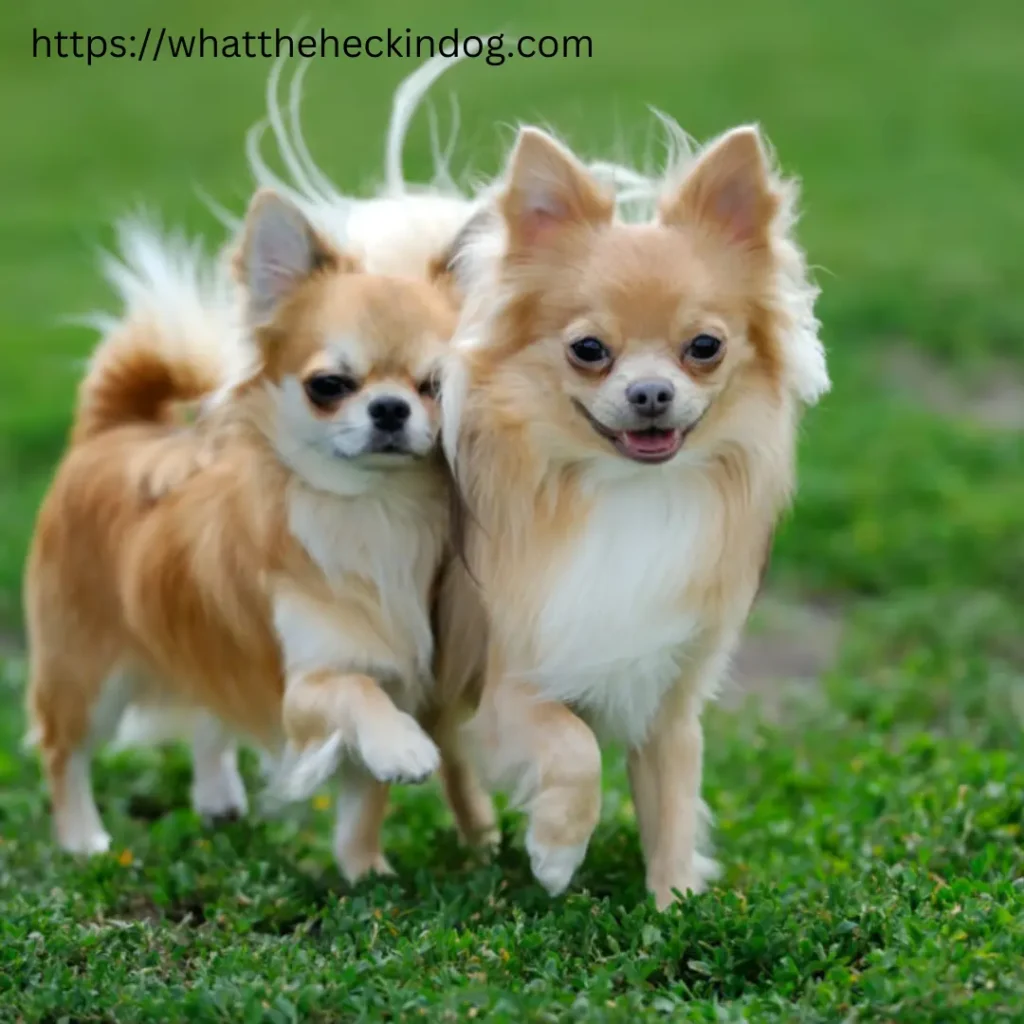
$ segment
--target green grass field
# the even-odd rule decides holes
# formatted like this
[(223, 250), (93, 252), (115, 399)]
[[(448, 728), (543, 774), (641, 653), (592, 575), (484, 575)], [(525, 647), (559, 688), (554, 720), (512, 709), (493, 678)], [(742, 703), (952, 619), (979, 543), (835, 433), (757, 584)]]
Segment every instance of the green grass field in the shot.
[[(0, 851), (0, 1022), (449, 1020), (1024, 1021), (1024, 639), (1024, 194), (1020, 99), (1024, 92), (1024, 11), (1016, 0), (823, 3), (810, 0), (617, 6), (528, 0), (499, 18), (467, 0), (424, 6), (401, 0), (376, 13), (339, 3), (150, 6), (108, 0), (94, 10), (46, 0), (0, 12)], [(496, 865), (474, 863), (462, 853), (433, 788), (400, 792), (386, 835), (399, 878), (349, 890), (330, 862), (330, 815), (321, 799), (284, 820), (204, 830), (188, 809), (189, 762), (181, 751), (110, 754), (97, 765), (98, 798), (116, 845), (111, 855), (81, 864), (54, 852), (37, 764), (19, 752), (24, 660), (20, 650), (20, 572), (35, 509), (63, 445), (77, 374), (94, 338), (60, 320), (108, 302), (93, 260), (119, 214), (144, 202), (175, 222), (220, 238), (194, 187), (238, 209), (247, 199), (242, 133), (260, 114), (268, 61), (85, 62), (31, 59), (32, 30), (100, 32), (293, 30), (299, 20), (338, 32), (487, 30), (592, 35), (593, 59), (464, 65), (450, 75), (463, 109), (462, 167), (492, 171), (516, 121), (543, 120), (584, 150), (643, 149), (652, 103), (702, 138), (743, 121), (761, 121), (786, 168), (804, 179), (803, 237), (824, 289), (820, 309), (836, 389), (805, 422), (799, 500), (778, 541), (768, 594), (744, 660), (751, 692), (710, 716), (706, 781), (725, 876), (713, 891), (660, 915), (644, 899), (639, 849), (620, 759), (609, 753), (604, 820), (573, 892), (552, 902), (531, 881), (513, 816)], [(377, 173), (390, 92), (411, 62), (338, 60), (310, 69), (306, 125), (313, 152), (342, 186), (361, 188)], [(409, 171), (426, 169), (427, 131), (419, 123), (410, 144)], [(771, 608), (802, 612), (781, 629)]]

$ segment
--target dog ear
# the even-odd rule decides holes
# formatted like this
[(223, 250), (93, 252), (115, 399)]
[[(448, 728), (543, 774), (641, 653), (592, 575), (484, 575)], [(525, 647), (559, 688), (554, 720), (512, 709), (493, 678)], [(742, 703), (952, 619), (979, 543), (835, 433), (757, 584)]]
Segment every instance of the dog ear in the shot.
[(430, 260), (428, 267), (428, 278), (451, 298), (453, 303), (459, 307), (462, 303), (469, 285), (470, 269), (467, 265), (467, 251), (476, 239), (490, 230), (495, 214), (491, 208), (485, 207), (477, 210), (470, 216), (444, 251)]
[(757, 127), (734, 128), (707, 148), (674, 192), (665, 197), (661, 206), (661, 221), (668, 225), (699, 224), (707, 226), (720, 233), (728, 240), (752, 248), (758, 248), (767, 244), (770, 227), (779, 209), (780, 199), (773, 186), (769, 164)]
[(255, 326), (264, 325), (270, 320), (281, 302), (291, 295), (296, 287), (316, 273), (326, 270), (355, 270), (355, 262), (335, 250), (318, 235), (300, 209), (292, 202), (270, 189), (262, 189), (254, 196), (246, 216), (242, 242), (235, 261), (236, 270), (247, 293), (249, 320)]
[(499, 201), (499, 207), (507, 225), (512, 250), (530, 250), (556, 239), (567, 229), (584, 226), (598, 226), (610, 222), (614, 209), (614, 201), (570, 151), (545, 132), (533, 127), (523, 127), (520, 132), (508, 162), (505, 187)]

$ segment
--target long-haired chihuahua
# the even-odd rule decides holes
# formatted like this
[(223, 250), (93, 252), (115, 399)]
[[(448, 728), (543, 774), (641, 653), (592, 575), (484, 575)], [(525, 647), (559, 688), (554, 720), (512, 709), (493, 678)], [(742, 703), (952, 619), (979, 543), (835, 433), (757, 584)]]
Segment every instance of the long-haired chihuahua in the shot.
[[(438, 445), (437, 375), (457, 318), (451, 291), (438, 281), (373, 274), (319, 234), (292, 201), (264, 189), (250, 205), (236, 262), (242, 301), (193, 249), (136, 225), (125, 232), (125, 259), (111, 268), (127, 307), (95, 353), (79, 395), (71, 443), (41, 510), (28, 561), (25, 595), (30, 649), (29, 713), (49, 783), (58, 840), (67, 851), (100, 852), (110, 843), (93, 801), (89, 760), (129, 704), (203, 709), (202, 726), (194, 735), (194, 805), (205, 815), (242, 811), (247, 800), (234, 756), (236, 735), (281, 755), (273, 790), (283, 797), (302, 797), (341, 767), (335, 852), (347, 877), (387, 868), (378, 840), (389, 782), (422, 779), (438, 766), (438, 749), (416, 719), (428, 702), (433, 653), (431, 601), (447, 542), (447, 475)], [(196, 424), (176, 416), (177, 404), (194, 400), (208, 403)]]
[[(629, 220), (621, 212), (647, 185), (638, 174), (616, 195), (560, 142), (536, 128), (522, 128), (499, 186), (452, 251), (466, 301), (443, 391), (443, 437), (465, 505), (463, 544), (467, 569), (454, 568), (444, 587), (440, 684), (448, 702), (472, 713), (464, 732), (489, 789), (505, 790), (528, 815), (527, 847), (535, 877), (553, 894), (566, 889), (584, 856), (602, 804), (600, 738), (624, 743), (649, 884), (659, 907), (704, 885), (715, 865), (702, 851), (702, 706), (714, 695), (758, 589), (777, 519), (791, 497), (799, 413), (829, 388), (807, 268), (793, 237), (795, 188), (777, 172), (755, 127), (729, 131), (651, 185), (653, 216)], [(485, 803), (476, 802), (481, 831), (492, 821)]]

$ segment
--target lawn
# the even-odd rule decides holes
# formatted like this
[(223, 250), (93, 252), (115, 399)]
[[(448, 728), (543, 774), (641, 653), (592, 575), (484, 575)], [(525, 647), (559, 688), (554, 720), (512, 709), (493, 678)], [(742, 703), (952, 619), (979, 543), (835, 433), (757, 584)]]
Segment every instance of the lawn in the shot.
[[(268, 0), (214, 7), (189, 0), (148, 15), (126, 0), (107, 0), (99, 11), (47, 0), (0, 12), (0, 490), (0, 1021), (600, 1020), (891, 1021), (1024, 1021), (1024, 639), (1024, 200), (1019, 98), (1024, 94), (1024, 9), (1013, 0), (835, 4), (798, 0), (650, 4), (635, 14), (607, 5), (528, 1), (496, 19), (468, 0), (423, 6), (398, 0), (385, 13), (314, 0), (298, 9)], [(531, 881), (513, 815), (496, 864), (475, 863), (462, 852), (432, 787), (401, 791), (386, 836), (399, 877), (348, 889), (330, 862), (330, 814), (323, 797), (285, 818), (205, 830), (188, 809), (189, 763), (181, 750), (111, 753), (97, 765), (98, 798), (116, 846), (111, 855), (81, 864), (54, 851), (36, 762), (21, 753), (20, 571), (34, 511), (63, 444), (75, 382), (93, 337), (61, 320), (107, 302), (93, 259), (117, 215), (142, 203), (216, 240), (217, 227), (195, 195), (197, 186), (236, 209), (248, 198), (241, 137), (261, 112), (267, 61), (85, 62), (31, 59), (32, 30), (100, 32), (292, 30), (299, 19), (340, 33), (472, 30), (592, 35), (594, 58), (462, 66), (452, 74), (464, 125), (456, 166), (492, 171), (516, 121), (549, 122), (585, 151), (644, 150), (649, 103), (674, 115), (699, 138), (751, 119), (763, 124), (785, 167), (804, 179), (803, 237), (824, 289), (820, 310), (836, 388), (803, 429), (800, 497), (778, 540), (765, 603), (754, 619), (736, 693), (709, 717), (707, 787), (724, 874), (716, 889), (660, 915), (644, 900), (639, 847), (619, 756), (608, 753), (605, 816), (576, 886), (552, 902)], [(310, 69), (306, 127), (315, 155), (344, 187), (365, 187), (377, 171), (390, 92), (411, 62), (338, 60)], [(410, 140), (409, 170), (426, 169), (425, 123)]]

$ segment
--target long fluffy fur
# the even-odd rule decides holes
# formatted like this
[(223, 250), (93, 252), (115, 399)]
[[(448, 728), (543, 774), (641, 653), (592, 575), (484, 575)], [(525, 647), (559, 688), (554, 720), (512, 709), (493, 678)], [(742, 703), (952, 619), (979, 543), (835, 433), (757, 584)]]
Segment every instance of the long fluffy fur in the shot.
[[(381, 865), (376, 822), (389, 779), (421, 778), (437, 767), (437, 749), (413, 716), (425, 706), (432, 647), (428, 600), (445, 548), (448, 485), (434, 449), (439, 416), (428, 385), (456, 321), (450, 293), (429, 280), (368, 275), (348, 253), (335, 250), (281, 197), (262, 192), (251, 205), (235, 267), (241, 286), (237, 290), (226, 260), (205, 258), (197, 245), (136, 220), (120, 227), (121, 252), (104, 266), (124, 306), (120, 317), (93, 317), (105, 333), (83, 382), (72, 442), (41, 509), (28, 561), (25, 592), (31, 659), (28, 713), (51, 785), (60, 841), (67, 849), (94, 853), (109, 844), (92, 799), (88, 763), (93, 748), (113, 736), (124, 709), (135, 706), (121, 741), (164, 740), (192, 728), (197, 773), (194, 806), (204, 814), (244, 809), (246, 793), (233, 762), (235, 732), (285, 756), (273, 781), (280, 795), (297, 800), (334, 772), (347, 752), (370, 779), (344, 809), (351, 835), (338, 859), (354, 875)], [(407, 424), (384, 452), (405, 445), (399, 462), (381, 466), (375, 399), (405, 402)], [(362, 380), (331, 403), (314, 400), (309, 382), (356, 364)], [(180, 403), (207, 400), (195, 423), (175, 414)]]
[[(452, 701), (464, 690), (478, 711), (469, 728), (490, 785), (517, 793), (531, 817), (526, 843), (536, 877), (553, 892), (564, 888), (582, 858), (593, 821), (600, 764), (594, 737), (569, 708), (587, 715), (587, 723), (625, 740), (641, 763), (634, 781), (652, 891), (663, 905), (677, 888), (700, 887), (712, 866), (700, 853), (700, 705), (714, 694), (755, 593), (776, 517), (790, 499), (798, 407), (815, 402), (830, 386), (813, 303), (818, 293), (793, 234), (797, 189), (779, 171), (752, 127), (728, 138), (696, 148), (671, 119), (661, 116), (668, 140), (665, 165), (650, 173), (614, 163), (580, 161), (558, 141), (533, 130), (521, 134), (504, 179), (497, 181), (458, 246), (453, 261), (466, 301), (444, 385), (445, 450), (470, 512), (466, 558), (480, 588), (490, 635), (487, 654), (468, 665), (450, 651)], [(581, 402), (643, 370), (572, 375), (558, 351), (559, 338), (610, 331), (630, 357), (670, 375), (679, 371), (678, 331), (699, 327), (708, 274), (721, 286), (714, 315), (729, 318), (743, 362), (721, 400), (709, 399), (694, 443), (663, 469), (632, 470), (605, 450), (567, 400)], [(658, 788), (686, 785), (690, 820), (658, 821)], [(751, 206), (732, 224), (719, 223), (737, 203), (728, 174), (743, 159)], [(655, 839), (660, 830), (691, 834), (689, 853), (677, 863)], [(690, 320), (683, 327), (665, 317), (682, 303)]]
[(106, 335), (95, 351), (80, 389), (73, 439), (79, 442), (126, 423), (165, 422), (171, 404), (198, 400), (245, 371), (251, 362), (242, 334), (238, 301), (234, 286), (223, 267), (203, 254), (201, 244), (174, 233), (163, 235), (153, 221), (136, 217), (118, 224), (118, 256), (107, 254), (103, 260), (104, 273), (121, 302), (124, 311), (118, 319), (97, 313), (89, 320)]
[[(266, 94), (267, 116), (250, 130), (245, 148), (250, 169), (257, 186), (273, 188), (292, 199), (324, 237), (358, 257), (368, 272), (420, 278), (431, 272), (439, 254), (444, 254), (479, 204), (477, 199), (459, 189), (451, 178), (446, 157), (432, 131), (434, 174), (431, 183), (416, 186), (406, 181), (401, 163), (408, 129), (427, 91), (442, 73), (462, 58), (433, 58), (402, 82), (395, 94), (386, 142), (382, 183), (378, 194), (366, 197), (345, 194), (335, 186), (313, 161), (301, 129), (300, 110), (306, 63), (302, 63), (288, 86), (287, 111), (279, 98), (284, 61), (276, 63), (268, 79)], [(283, 179), (273, 171), (262, 155), (261, 144), (269, 128), (288, 177)]]

